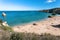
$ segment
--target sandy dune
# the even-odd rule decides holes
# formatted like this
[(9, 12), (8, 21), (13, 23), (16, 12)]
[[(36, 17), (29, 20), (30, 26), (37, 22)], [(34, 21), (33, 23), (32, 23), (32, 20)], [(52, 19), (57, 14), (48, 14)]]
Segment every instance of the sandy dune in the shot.
[[(13, 27), (13, 30), (16, 32), (20, 32), (33, 33), (39, 34), (44, 33), (49, 33), (55, 35), (60, 35), (60, 28), (57, 27), (57, 28), (50, 25), (56, 25), (60, 24), (60, 16), (54, 16), (56, 17), (49, 18), (42, 21), (39, 21), (27, 24), (18, 26)], [(32, 24), (35, 23), (35, 25)]]

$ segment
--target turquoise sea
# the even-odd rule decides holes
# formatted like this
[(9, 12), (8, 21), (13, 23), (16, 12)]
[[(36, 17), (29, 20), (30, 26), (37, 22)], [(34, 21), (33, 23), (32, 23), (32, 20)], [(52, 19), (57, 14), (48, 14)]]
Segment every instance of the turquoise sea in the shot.
[[(7, 16), (6, 15), (6, 20), (10, 26), (12, 26), (19, 25), (20, 23), (20, 25), (26, 23), (33, 22), (34, 21), (43, 20), (49, 16), (47, 15), (51, 15), (48, 13), (41, 12), (35, 11), (5, 11), (5, 12)], [(2, 11), (0, 11), (0, 19), (3, 19), (2, 15)]]

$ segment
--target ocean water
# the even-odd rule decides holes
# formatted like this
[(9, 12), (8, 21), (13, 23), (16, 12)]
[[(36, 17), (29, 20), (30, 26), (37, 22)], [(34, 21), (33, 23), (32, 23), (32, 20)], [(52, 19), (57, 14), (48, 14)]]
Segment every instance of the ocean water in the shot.
[[(20, 25), (26, 23), (33, 22), (34, 21), (43, 20), (49, 16), (47, 15), (51, 15), (48, 13), (41, 12), (35, 11), (5, 11), (5, 12), (7, 16), (6, 15), (6, 20), (10, 26), (12, 26), (19, 25), (20, 23)], [(2, 11), (0, 11), (0, 19), (3, 19), (2, 15)]]

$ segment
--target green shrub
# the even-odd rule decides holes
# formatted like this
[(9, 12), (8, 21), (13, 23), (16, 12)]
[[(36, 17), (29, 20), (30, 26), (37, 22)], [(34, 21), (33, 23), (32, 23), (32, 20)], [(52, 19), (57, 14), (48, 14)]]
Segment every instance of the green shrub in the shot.
[(55, 14), (57, 13), (52, 13), (53, 16), (57, 15)]
[(0, 24), (3, 22), (0, 18)]
[(57, 40), (57, 37), (53, 35), (48, 34), (44, 33), (46, 34), (42, 34), (42, 36), (40, 36), (41, 40)]
[(1, 29), (5, 31), (8, 31), (13, 32), (12, 28), (10, 27), (4, 26), (0, 26), (0, 30)]
[(22, 33), (12, 33), (10, 39), (11, 40), (22, 40), (24, 36), (23, 35)]
[(60, 36), (58, 37), (53, 35), (47, 34), (38, 35), (33, 33), (13, 33), (11, 36), (10, 40), (60, 40)]

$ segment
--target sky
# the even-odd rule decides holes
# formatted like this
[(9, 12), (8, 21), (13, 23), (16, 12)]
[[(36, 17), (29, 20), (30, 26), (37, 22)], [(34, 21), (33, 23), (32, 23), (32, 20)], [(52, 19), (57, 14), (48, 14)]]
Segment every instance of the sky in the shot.
[(6, 11), (4, 10), (19, 10), (17, 11), (22, 10), (40, 10), (53, 8), (60, 7), (60, 0), (0, 0), (0, 12), (2, 10)]

